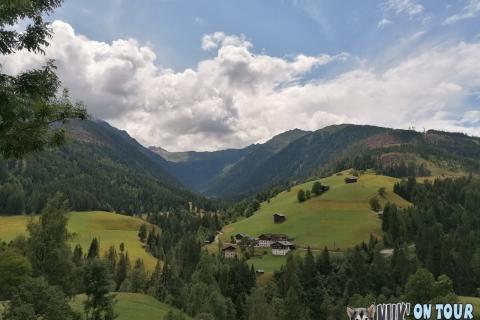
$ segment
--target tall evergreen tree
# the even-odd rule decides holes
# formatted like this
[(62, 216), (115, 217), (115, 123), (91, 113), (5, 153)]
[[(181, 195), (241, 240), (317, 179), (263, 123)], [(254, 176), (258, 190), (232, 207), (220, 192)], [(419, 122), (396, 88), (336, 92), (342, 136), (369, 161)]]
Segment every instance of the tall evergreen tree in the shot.
[(69, 297), (75, 294), (72, 290), (70, 278), (73, 276), (74, 264), (71, 259), (71, 250), (68, 242), (74, 238), (74, 235), (68, 231), (67, 226), (69, 217), (68, 212), (68, 201), (62, 201), (63, 193), (58, 193), (48, 202), (37, 223), (32, 218), (28, 221), (27, 226), (30, 236), (27, 241), (26, 251), (27, 257), (32, 265), (34, 276), (44, 275), (50, 285), (59, 285)]
[(88, 259), (100, 258), (99, 257), (100, 246), (99, 242), (96, 237), (94, 238), (93, 238), (88, 251), (87, 258)]
[(84, 313), (87, 320), (112, 320), (118, 317), (113, 308), (116, 303), (116, 294), (110, 294), (114, 287), (114, 282), (112, 281), (108, 271), (108, 265), (105, 261), (94, 258), (87, 261), (84, 270), (83, 284), (85, 288), (85, 293), (87, 297), (84, 303)]
[(282, 313), (281, 320), (302, 320), (303, 318), (303, 312), (296, 292), (294, 288), (290, 288), (284, 300)]

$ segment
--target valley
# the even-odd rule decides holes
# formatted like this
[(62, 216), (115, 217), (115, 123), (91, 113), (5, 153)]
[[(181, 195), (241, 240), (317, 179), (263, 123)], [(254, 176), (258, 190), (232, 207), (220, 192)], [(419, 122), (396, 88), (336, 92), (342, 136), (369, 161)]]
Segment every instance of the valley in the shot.
[(0, 320), (336, 320), (433, 318), (442, 307), (444, 318), (464, 318), (480, 319), (480, 93), (478, 16), (480, 0), (454, 1), (387, 0), (379, 2), (297, 1), (117, 1), (0, 0)]
[[(415, 260), (417, 255), (433, 273), (435, 269), (425, 252), (431, 243), (415, 233), (424, 216), (423, 209), (429, 194), (422, 191), (435, 181), (435, 185), (454, 183), (467, 186), (461, 197), (447, 196), (448, 201), (458, 201), (472, 212), (476, 199), (473, 177), (480, 172), (479, 145), (474, 138), (451, 136), (447, 133), (420, 133), (369, 126), (341, 125), (328, 127), (312, 132), (293, 130), (277, 136), (265, 143), (208, 153), (194, 152), (174, 153), (158, 148), (144, 148), (126, 133), (100, 121), (86, 123), (74, 122), (68, 127), (75, 141), (66, 146), (21, 160), (0, 161), (0, 210), (6, 214), (0, 216), (0, 239), (7, 244), (18, 235), (27, 236), (25, 225), (30, 216), (35, 222), (53, 192), (61, 191), (71, 209), (67, 229), (78, 236), (67, 244), (73, 248), (79, 242), (85, 256), (72, 258), (82, 268), (98, 260), (111, 264), (108, 277), (118, 293), (116, 309), (122, 319), (140, 316), (145, 319), (169, 318), (189, 319), (202, 314), (242, 312), (256, 291), (271, 287), (283, 302), (291, 290), (282, 288), (284, 281), (296, 281), (308, 291), (306, 264), (330, 280), (315, 285), (329, 287), (332, 305), (345, 299), (339, 287), (351, 265), (355, 264), (380, 282), (387, 297), (395, 297), (394, 290), (402, 290), (416, 269)], [(285, 255), (272, 255), (271, 247), (256, 247), (246, 255), (230, 238), (240, 233), (256, 239), (263, 234), (285, 234), (295, 247)], [(469, 285), (450, 273), (455, 280), (455, 289), (462, 298), (473, 290)], [(345, 285), (351, 300), (355, 292), (372, 300), (359, 286), (360, 279), (353, 275), (355, 290)], [(120, 243), (124, 244), (130, 263), (126, 270), (120, 267)], [(80, 289), (75, 300), (68, 305), (81, 312), (85, 293)], [(93, 238), (99, 239), (98, 256), (93, 258), (86, 255)], [(314, 182), (320, 182), (327, 190), (319, 195), (312, 194)], [(225, 256), (219, 248), (234, 245), (234, 256)], [(402, 277), (392, 262), (403, 258)], [(304, 201), (298, 202), (299, 190), (312, 192)], [(274, 223), (273, 214), (285, 215), (285, 222)], [(103, 255), (113, 244), (118, 254)], [(384, 265), (380, 275), (372, 267), (376, 263)], [(139, 240), (140, 229), (145, 222), (144, 241)], [(346, 183), (346, 177), (357, 177), (356, 183)], [(372, 210), (372, 199), (378, 199), (378, 209)], [(384, 220), (380, 219), (377, 210), (384, 210)], [(6, 246), (9, 255), (17, 249)], [(430, 238), (439, 233), (429, 230)], [(388, 255), (382, 253), (386, 247), (391, 251)], [(21, 240), (12, 247), (23, 246)], [(372, 284), (370, 290), (381, 290)]]

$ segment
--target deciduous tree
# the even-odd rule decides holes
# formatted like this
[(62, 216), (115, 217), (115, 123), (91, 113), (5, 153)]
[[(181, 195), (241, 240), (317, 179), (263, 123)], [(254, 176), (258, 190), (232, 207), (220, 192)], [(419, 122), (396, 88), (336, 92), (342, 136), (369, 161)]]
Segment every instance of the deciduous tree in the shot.
[(370, 207), (371, 205), (372, 210), (376, 211), (380, 209), (381, 207), (380, 203), (379, 202), (378, 198), (374, 197), (369, 200)]
[[(62, 126), (55, 126), (56, 123), (68, 123), (68, 119), (79, 119), (84, 120), (90, 117), (83, 102), (79, 101), (72, 105), (69, 99), (68, 89), (64, 89), (62, 97), (57, 98), (57, 92), (61, 84), (55, 72), (55, 66), (52, 59), (43, 68), (36, 70), (27, 70), (16, 76), (12, 76), (0, 73), (0, 137), (0, 158), (23, 158), (33, 153), (43, 151), (48, 147), (57, 147), (66, 143), (69, 139), (67, 131)], [(23, 49), (36, 53), (45, 53), (42, 48), (49, 45), (46, 39), (52, 36), (52, 31), (48, 23), (43, 22), (43, 15), (51, 13), (62, 4), (64, 0), (9, 0), (0, 6), (0, 54), (8, 55)], [(9, 30), (8, 28), (25, 19), (33, 21), (24, 31)]]
[(73, 311), (61, 289), (55, 286), (49, 286), (46, 280), (42, 277), (30, 278), (21, 285), (18, 291), (7, 305), (2, 316), (4, 320), (24, 320), (53, 319), (78, 320), (82, 319), (82, 315)]
[(302, 189), (300, 189), (297, 194), (297, 198), (299, 202), (301, 202), (305, 201), (305, 191)]
[(5, 300), (10, 300), (12, 297), (13, 291), (21, 285), (31, 275), (32, 269), (31, 265), (27, 259), (22, 255), (14, 250), (0, 247), (0, 301)]

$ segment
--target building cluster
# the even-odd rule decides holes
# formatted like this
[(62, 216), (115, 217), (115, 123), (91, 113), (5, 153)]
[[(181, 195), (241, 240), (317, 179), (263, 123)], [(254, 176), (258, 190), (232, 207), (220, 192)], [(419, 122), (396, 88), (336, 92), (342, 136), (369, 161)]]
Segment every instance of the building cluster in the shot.
[[(254, 241), (253, 242), (254, 247), (267, 248), (271, 247), (273, 255), (285, 255), (296, 247), (290, 240), (290, 237), (285, 234), (272, 234), (268, 233), (260, 235), (258, 238), (251, 238), (248, 234), (242, 233), (238, 233), (234, 238), (237, 244), (244, 240)], [(231, 258), (235, 257), (236, 251), (236, 247), (232, 245), (229, 245), (222, 248), (222, 252), (226, 258)]]

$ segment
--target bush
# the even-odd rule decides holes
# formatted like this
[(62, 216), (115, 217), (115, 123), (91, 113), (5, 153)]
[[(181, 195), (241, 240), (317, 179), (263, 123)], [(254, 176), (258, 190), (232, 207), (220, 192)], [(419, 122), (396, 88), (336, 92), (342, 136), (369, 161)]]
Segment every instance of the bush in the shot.
[(386, 193), (386, 188), (384, 187), (382, 187), (378, 189), (378, 191), (379, 195), (383, 197)]
[(372, 209), (372, 210), (377, 211), (381, 208), (381, 206), (378, 200), (378, 198), (374, 197), (375, 198), (371, 198), (369, 202)]
[(305, 199), (306, 194), (305, 196), (305, 191), (302, 189), (300, 189), (297, 194), (297, 198), (299, 202), (301, 202), (305, 201), (306, 197)]

